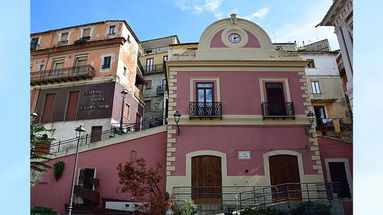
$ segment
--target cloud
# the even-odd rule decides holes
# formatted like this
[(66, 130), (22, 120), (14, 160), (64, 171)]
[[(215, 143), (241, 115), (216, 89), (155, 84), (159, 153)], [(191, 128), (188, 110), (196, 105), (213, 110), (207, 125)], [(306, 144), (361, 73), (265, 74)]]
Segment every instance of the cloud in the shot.
[(268, 8), (262, 8), (260, 9), (256, 12), (248, 16), (242, 18), (245, 18), (243, 19), (254, 20), (252, 19), (256, 18), (262, 19), (268, 14), (269, 10)]
[(216, 18), (218, 19), (222, 18), (223, 14), (220, 10), (220, 5), (221, 7), (222, 0), (203, 0), (205, 1), (199, 0), (176, 0), (175, 2), (178, 7), (182, 10), (186, 11), (190, 11), (195, 14), (200, 14), (204, 12), (209, 12), (213, 13)]
[[(326, 12), (331, 6), (331, 2), (325, 2), (318, 5), (310, 6), (317, 9), (313, 11), (311, 9), (310, 13), (302, 14), (299, 22), (292, 23), (286, 24), (278, 29), (272, 31), (274, 32), (268, 32), (273, 42), (289, 42), (297, 41), (297, 45), (301, 46), (303, 40), (307, 44), (318, 41), (318, 40), (327, 39), (329, 40), (331, 49), (334, 50), (339, 49), (337, 38), (334, 32), (334, 27), (315, 27), (323, 18)], [(272, 36), (274, 33), (275, 38)]]

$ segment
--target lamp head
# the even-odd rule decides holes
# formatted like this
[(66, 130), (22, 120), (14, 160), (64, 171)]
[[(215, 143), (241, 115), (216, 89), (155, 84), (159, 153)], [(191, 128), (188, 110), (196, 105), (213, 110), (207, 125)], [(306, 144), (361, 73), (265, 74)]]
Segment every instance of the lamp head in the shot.
[(177, 110), (173, 115), (174, 118), (176, 123), (178, 124), (180, 120), (181, 115)]
[(82, 126), (81, 124), (80, 126), (79, 126), (74, 130), (76, 131), (82, 133), (80, 132), (85, 132), (86, 131)]
[(124, 89), (124, 90), (121, 91), (121, 94), (124, 96), (129, 93), (128, 92), (128, 91)]

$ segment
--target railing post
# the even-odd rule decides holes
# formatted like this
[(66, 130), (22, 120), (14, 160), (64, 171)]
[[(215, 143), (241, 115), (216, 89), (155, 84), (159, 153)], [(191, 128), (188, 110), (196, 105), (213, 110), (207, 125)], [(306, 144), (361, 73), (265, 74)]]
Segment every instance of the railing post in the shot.
[(61, 151), (60, 150), (60, 147), (61, 141), (59, 141), (58, 144), (58, 148), (57, 152)]
[(308, 199), (309, 202), (310, 200), (310, 196), (308, 186), (308, 184), (306, 184), (306, 188)]
[(256, 207), (256, 196), (255, 187), (253, 187), (253, 192), (254, 204)]
[(265, 188), (261, 189), (263, 190), (263, 196), (264, 202), (262, 203), (266, 205), (266, 201)]
[(88, 134), (86, 134), (85, 137), (85, 146), (87, 144), (88, 138)]

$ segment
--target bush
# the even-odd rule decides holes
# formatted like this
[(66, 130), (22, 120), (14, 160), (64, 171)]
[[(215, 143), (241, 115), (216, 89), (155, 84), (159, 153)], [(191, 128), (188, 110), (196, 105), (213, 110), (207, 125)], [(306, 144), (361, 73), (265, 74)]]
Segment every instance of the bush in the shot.
[(193, 215), (197, 213), (197, 207), (194, 203), (193, 200), (189, 199), (187, 200), (185, 200), (182, 204), (178, 205), (178, 204), (175, 205), (174, 214), (177, 215)]
[(37, 206), (31, 209), (31, 215), (57, 215), (57, 212), (54, 211), (50, 208), (43, 207), (39, 206)]
[(297, 208), (291, 210), (291, 215), (328, 215), (330, 214), (329, 210), (329, 206), (323, 204), (312, 202), (303, 202), (305, 203), (301, 203)]
[(63, 161), (59, 161), (57, 162), (53, 165), (54, 169), (54, 176), (57, 182), (60, 179), (63, 173), (65, 167), (65, 163)]
[(263, 205), (261, 205), (254, 208), (253, 208), (249, 206), (244, 209), (240, 214), (243, 215), (285, 215), (289, 213), (282, 210), (267, 206)]

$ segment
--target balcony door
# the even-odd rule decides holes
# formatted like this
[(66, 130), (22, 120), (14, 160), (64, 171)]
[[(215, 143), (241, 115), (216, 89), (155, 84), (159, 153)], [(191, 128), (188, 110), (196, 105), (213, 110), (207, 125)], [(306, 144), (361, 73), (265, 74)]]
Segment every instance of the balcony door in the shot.
[(50, 74), (51, 77), (56, 77), (60, 75), (61, 73), (62, 75), (62, 71), (64, 67), (64, 59), (58, 59), (53, 61), (53, 69)]
[(197, 91), (196, 96), (197, 94), (196, 102), (197, 100), (196, 111), (197, 115), (202, 116), (210, 116), (214, 115), (213, 100), (214, 102), (214, 88), (213, 83), (197, 83), (196, 87)]
[(85, 74), (86, 70), (87, 62), (87, 56), (76, 56), (75, 65), (74, 75), (78, 75)]
[(276, 116), (282, 116), (286, 115), (285, 104), (283, 88), (283, 85), (280, 83), (266, 83), (266, 88), (268, 107), (269, 115)]
[(325, 107), (323, 106), (314, 106), (314, 111), (317, 122), (317, 126), (323, 126), (327, 123)]

